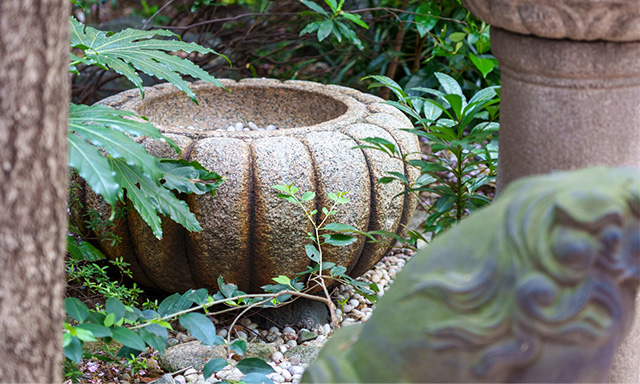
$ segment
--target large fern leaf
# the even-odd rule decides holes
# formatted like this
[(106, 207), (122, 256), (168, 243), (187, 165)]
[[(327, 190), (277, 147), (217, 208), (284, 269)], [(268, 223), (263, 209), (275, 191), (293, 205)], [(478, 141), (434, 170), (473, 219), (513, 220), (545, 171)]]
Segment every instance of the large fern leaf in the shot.
[(158, 214), (164, 214), (190, 231), (201, 231), (202, 229), (195, 216), (189, 209), (188, 205), (183, 201), (179, 199), (171, 192), (163, 187), (158, 180), (152, 179), (140, 171), (137, 167), (128, 165), (121, 159), (116, 159), (110, 158), (109, 161), (116, 174), (116, 179), (127, 191), (127, 196), (131, 201), (143, 219), (151, 228), (154, 234), (158, 239), (162, 238), (161, 220)]
[(129, 29), (116, 33), (110, 34), (82, 24), (70, 16), (71, 30), (71, 47), (84, 50), (84, 57), (77, 57), (77, 59), (87, 64), (107, 67), (125, 76), (139, 88), (144, 98), (144, 91), (141, 79), (136, 70), (158, 78), (167, 80), (190, 97), (196, 103), (196, 94), (189, 88), (188, 83), (182, 79), (182, 75), (186, 75), (211, 82), (222, 87), (221, 83), (205, 71), (188, 60), (166, 53), (178, 51), (218, 54), (212, 50), (193, 43), (187, 43), (177, 40), (167, 40), (153, 39), (157, 37), (179, 37), (168, 30), (152, 30), (148, 31)]

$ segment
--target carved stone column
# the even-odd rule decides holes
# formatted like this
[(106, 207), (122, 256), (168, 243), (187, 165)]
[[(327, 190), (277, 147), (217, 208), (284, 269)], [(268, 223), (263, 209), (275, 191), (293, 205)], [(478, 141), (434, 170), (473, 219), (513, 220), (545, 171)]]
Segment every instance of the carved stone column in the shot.
[[(640, 1), (632, 0), (462, 0), (466, 7), (474, 14), (492, 25), (492, 49), (499, 62), (502, 73), (502, 92), (498, 184), (499, 191), (516, 178), (561, 169), (574, 169), (599, 164), (615, 166), (624, 165), (640, 168)], [(611, 382), (638, 382), (640, 374), (640, 312), (638, 312), (633, 330), (618, 354), (610, 378)]]

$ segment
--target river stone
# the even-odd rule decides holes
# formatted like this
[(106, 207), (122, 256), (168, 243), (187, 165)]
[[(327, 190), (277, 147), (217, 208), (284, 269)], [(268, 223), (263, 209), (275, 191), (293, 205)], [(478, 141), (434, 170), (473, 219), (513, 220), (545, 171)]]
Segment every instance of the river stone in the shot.
[(286, 351), (284, 355), (292, 364), (296, 365), (305, 364), (309, 364), (313, 362), (317, 357), (323, 345), (322, 343), (310, 342), (309, 343), (295, 346)]
[(169, 372), (173, 372), (187, 368), (192, 367), (197, 370), (201, 370), (209, 359), (214, 358), (226, 358), (226, 348), (223, 346), (217, 346), (211, 347), (204, 345), (199, 341), (189, 342), (190, 343), (181, 344), (168, 348), (165, 352), (164, 357), (160, 357), (160, 365), (162, 369)]

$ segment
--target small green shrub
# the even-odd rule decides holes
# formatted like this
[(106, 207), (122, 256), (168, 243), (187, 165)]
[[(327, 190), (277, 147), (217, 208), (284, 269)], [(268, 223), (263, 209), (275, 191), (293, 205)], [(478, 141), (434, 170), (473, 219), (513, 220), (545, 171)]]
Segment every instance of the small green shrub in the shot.
[[(499, 126), (497, 120), (500, 100), (499, 87), (495, 86), (482, 89), (467, 100), (458, 82), (444, 73), (435, 73), (441, 90), (421, 87), (411, 88), (411, 92), (426, 96), (411, 96), (391, 79), (381, 76), (368, 77), (376, 81), (370, 87), (389, 87), (399, 100), (387, 102), (403, 112), (414, 121), (415, 127), (409, 130), (424, 140), (430, 150), (418, 159), (410, 159), (414, 154), (401, 154), (392, 142), (378, 138), (368, 138), (364, 146), (383, 151), (420, 170), (420, 176), (413, 185), (401, 174), (392, 172), (378, 182), (387, 183), (398, 180), (405, 186), (405, 193), (414, 193), (422, 203), (420, 193), (427, 192), (436, 196), (434, 203), (424, 208), (429, 214), (423, 226), (423, 231), (436, 234), (457, 222), (470, 212), (491, 203), (486, 195), (478, 192), (479, 188), (493, 181), (496, 175), (497, 157), (497, 134)], [(411, 237), (426, 240), (420, 233), (412, 232)]]

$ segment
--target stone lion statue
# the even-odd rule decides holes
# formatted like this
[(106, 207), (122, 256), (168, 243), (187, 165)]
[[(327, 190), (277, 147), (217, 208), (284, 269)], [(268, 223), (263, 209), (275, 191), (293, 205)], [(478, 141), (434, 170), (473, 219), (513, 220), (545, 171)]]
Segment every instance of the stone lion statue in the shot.
[(413, 257), (384, 296), (368, 322), (339, 329), (304, 375), (303, 382), (325, 383), (426, 382), (601, 382), (606, 380), (614, 353), (632, 324), (635, 299), (640, 281), (640, 171), (628, 168), (611, 169), (600, 167), (527, 178), (515, 182), (489, 207), (470, 216)]

